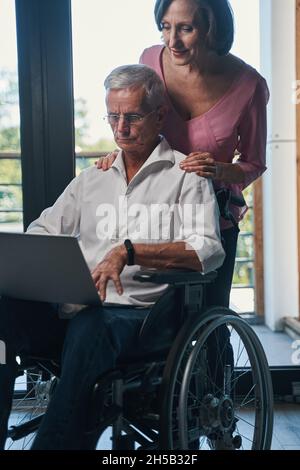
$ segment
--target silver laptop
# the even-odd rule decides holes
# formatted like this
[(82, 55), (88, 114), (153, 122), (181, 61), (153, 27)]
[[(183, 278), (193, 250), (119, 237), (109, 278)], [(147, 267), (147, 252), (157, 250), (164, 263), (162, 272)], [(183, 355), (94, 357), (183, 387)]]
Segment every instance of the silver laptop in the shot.
[(69, 236), (44, 235), (0, 232), (0, 295), (19, 299), (59, 303), (90, 304), (102, 304), (77, 239)]

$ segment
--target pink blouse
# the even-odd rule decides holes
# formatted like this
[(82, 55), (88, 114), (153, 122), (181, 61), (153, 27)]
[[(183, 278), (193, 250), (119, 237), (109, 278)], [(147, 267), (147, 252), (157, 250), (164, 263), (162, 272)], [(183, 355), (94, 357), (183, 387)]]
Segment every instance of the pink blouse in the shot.
[[(235, 194), (240, 195), (243, 189), (260, 176), (266, 169), (266, 136), (267, 132), (266, 117), (266, 107), (269, 97), (269, 92), (265, 79), (252, 67), (245, 63), (242, 72), (237, 76), (227, 92), (213, 107), (203, 114), (187, 121), (183, 120), (174, 108), (169, 97), (166, 92), (169, 108), (167, 117), (162, 133), (173, 148), (185, 154), (196, 151), (211, 152), (217, 161), (231, 163), (236, 149), (240, 154), (236, 162), (242, 169), (245, 175), (245, 182), (241, 184), (229, 184), (214, 182), (215, 188), (226, 187), (230, 188)], [(154, 69), (165, 83), (162, 62), (162, 53), (165, 46), (157, 45), (144, 50), (140, 59), (140, 63), (147, 65)], [(247, 208), (238, 208), (234, 205), (231, 209), (237, 220), (241, 220)], [(221, 229), (233, 226), (230, 222), (221, 219)]]

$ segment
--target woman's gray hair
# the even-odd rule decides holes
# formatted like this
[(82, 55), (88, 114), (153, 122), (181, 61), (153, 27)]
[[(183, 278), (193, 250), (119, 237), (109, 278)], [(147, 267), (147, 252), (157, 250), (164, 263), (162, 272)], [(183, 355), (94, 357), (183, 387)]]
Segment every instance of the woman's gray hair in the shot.
[(139, 64), (135, 64), (131, 65), (126, 65), (115, 68), (106, 78), (104, 82), (105, 89), (108, 90), (143, 87), (145, 91), (145, 104), (150, 107), (151, 110), (165, 104), (165, 91), (163, 82), (154, 70), (145, 65)]

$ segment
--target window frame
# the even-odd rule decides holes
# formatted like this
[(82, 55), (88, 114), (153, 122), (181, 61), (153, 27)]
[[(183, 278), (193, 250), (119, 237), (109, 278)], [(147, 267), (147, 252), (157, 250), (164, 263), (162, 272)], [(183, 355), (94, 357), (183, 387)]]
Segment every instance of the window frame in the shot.
[(74, 112), (73, 95), (72, 46), (71, 15), (71, 0), (15, 0), (16, 10), (20, 112), (21, 152), (24, 230), (31, 221), (38, 217), (42, 210), (53, 204), (69, 182), (75, 175)]

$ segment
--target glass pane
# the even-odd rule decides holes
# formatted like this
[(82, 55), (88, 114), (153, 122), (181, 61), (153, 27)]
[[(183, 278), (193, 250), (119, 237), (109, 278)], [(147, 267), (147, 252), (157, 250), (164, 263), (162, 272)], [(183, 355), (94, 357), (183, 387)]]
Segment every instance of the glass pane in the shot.
[(253, 287), (254, 283), (254, 265), (253, 261), (241, 261), (237, 260), (236, 263), (234, 275), (234, 283), (236, 287)]
[(231, 294), (231, 304), (232, 308), (240, 313), (247, 312), (247, 313), (255, 311), (254, 293), (255, 285), (255, 268), (254, 245), (254, 225), (253, 202), (253, 187), (251, 186), (244, 191), (245, 199), (249, 208), (240, 224), (240, 232), (238, 241), (235, 266), (233, 280), (233, 286)]
[(0, 231), (23, 231), (22, 198), (22, 187), (20, 145), (20, 128), (18, 87), (17, 64), (16, 29), (15, 12), (15, 2), (8, 0), (0, 0)]
[[(105, 78), (112, 69), (120, 65), (138, 62), (141, 53), (148, 45), (161, 43), (160, 34), (156, 27), (153, 16), (154, 0), (131, 0), (126, 2), (122, 0), (112, 0), (108, 2), (104, 2), (97, 0), (72, 0), (73, 59), (74, 69), (75, 122), (76, 134), (76, 152), (80, 153), (108, 151), (115, 148), (110, 128), (102, 119), (106, 112), (103, 82)], [(82, 160), (77, 160), (77, 173), (82, 167)]]
[(253, 206), (253, 187), (254, 186), (250, 185), (243, 191), (243, 195), (248, 206), (248, 207), (252, 208)]
[(253, 235), (245, 235), (244, 237), (242, 233), (239, 238), (239, 241), (237, 249), (237, 257), (238, 259), (243, 258), (248, 258), (253, 259), (254, 255), (253, 239)]
[[(259, 15), (259, 0), (254, 0), (251, 2), (246, 2), (239, 0), (229, 0), (234, 13), (235, 19), (235, 41), (231, 52), (241, 58), (254, 67), (259, 71), (260, 65), (260, 38)], [(254, 312), (255, 308), (254, 297), (254, 273), (255, 265), (253, 262), (250, 268), (247, 263), (243, 264), (237, 261), (236, 263), (230, 300), (232, 308), (240, 313), (245, 312)], [(249, 209), (240, 225), (241, 232), (239, 236), (237, 251), (237, 257), (248, 257), (253, 258), (254, 245), (253, 232), (254, 228), (253, 223), (253, 210)], [(243, 192), (246, 201), (249, 208), (253, 207), (253, 192), (252, 185)], [(241, 235), (244, 233), (250, 234), (246, 238)], [(250, 278), (253, 287), (248, 287)], [(249, 47), (249, 37), (251, 37), (251, 47)]]
[(252, 233), (253, 235), (254, 225), (254, 219), (253, 208), (249, 208), (244, 216), (244, 217), (240, 224), (239, 223), (241, 234), (245, 234)]
[(95, 158), (88, 158), (84, 155), (82, 156), (77, 156), (76, 159), (76, 176), (78, 176), (82, 170), (89, 167), (93, 165), (95, 161)]

